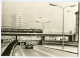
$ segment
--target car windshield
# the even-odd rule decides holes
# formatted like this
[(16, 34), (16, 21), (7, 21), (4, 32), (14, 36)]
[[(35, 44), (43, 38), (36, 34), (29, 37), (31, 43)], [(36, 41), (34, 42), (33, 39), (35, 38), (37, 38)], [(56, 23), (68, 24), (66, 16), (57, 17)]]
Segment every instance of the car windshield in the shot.
[(31, 43), (32, 42), (28, 41), (25, 43), (31, 45)]
[(27, 45), (33, 45), (29, 43), (28, 43)]

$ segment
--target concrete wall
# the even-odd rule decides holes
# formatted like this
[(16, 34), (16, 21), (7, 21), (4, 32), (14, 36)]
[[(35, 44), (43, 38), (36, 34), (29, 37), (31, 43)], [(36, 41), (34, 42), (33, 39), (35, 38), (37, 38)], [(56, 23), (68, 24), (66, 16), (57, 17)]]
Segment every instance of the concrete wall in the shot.
[[(79, 12), (74, 13), (76, 14), (76, 30), (75, 41), (78, 41), (79, 35), (78, 37), (79, 29)], [(79, 2), (79, 4), (80, 4), (80, 3)]]

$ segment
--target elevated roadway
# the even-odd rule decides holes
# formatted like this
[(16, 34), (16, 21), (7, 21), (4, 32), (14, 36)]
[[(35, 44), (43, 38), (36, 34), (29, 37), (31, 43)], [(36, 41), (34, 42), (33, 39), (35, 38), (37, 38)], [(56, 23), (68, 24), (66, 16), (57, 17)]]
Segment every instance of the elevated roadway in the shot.
[[(1, 32), (2, 37), (3, 35), (6, 36), (20, 36), (33, 35), (39, 35), (42, 36), (40, 35), (47, 36), (62, 36), (63, 34), (52, 34), (40, 33), (25, 33), (13, 32)], [(64, 34), (65, 37), (66, 36), (72, 36), (72, 34)]]

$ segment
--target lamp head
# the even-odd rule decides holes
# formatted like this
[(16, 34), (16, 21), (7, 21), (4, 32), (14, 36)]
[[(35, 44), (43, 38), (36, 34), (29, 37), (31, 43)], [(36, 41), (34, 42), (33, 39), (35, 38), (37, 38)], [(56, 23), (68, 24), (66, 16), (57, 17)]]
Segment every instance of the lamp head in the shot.
[(38, 18), (43, 18), (41, 17), (40, 17)]
[(50, 23), (52, 21), (49, 21), (45, 23)]
[(57, 5), (50, 3), (48, 4), (52, 6), (57, 6)]
[(40, 22), (36, 21), (34, 21), (38, 23)]
[(72, 5), (69, 7), (73, 7), (77, 5)]
[(69, 11), (68, 11), (66, 12), (71, 12)]

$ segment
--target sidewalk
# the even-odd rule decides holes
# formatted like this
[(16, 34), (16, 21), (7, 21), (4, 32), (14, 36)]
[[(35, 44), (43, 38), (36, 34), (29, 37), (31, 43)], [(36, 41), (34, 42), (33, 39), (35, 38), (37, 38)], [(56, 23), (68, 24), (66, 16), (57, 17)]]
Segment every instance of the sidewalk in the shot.
[(21, 51), (21, 47), (17, 45), (14, 49), (13, 48), (10, 54), (10, 56), (23, 56), (23, 55)]
[(43, 45), (43, 47), (49, 48), (62, 51), (71, 53), (78, 54), (78, 47), (68, 46), (64, 46), (64, 49), (62, 49), (62, 45)]

